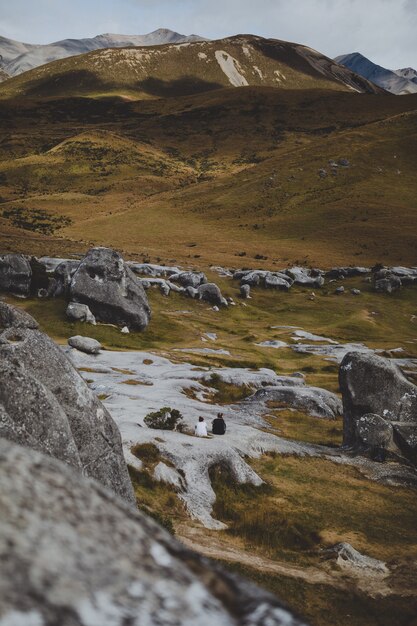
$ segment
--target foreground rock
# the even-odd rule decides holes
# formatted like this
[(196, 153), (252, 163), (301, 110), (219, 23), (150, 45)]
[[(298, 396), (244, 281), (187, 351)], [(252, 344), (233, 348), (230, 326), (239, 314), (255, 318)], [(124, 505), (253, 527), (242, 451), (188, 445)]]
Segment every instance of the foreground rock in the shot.
[(87, 476), (95, 478), (130, 502), (134, 502), (133, 492), (123, 456), (120, 434), (110, 415), (86, 384), (59, 347), (48, 337), (38, 330), (36, 322), (28, 314), (23, 314), (16, 309), (0, 302), (0, 407), (2, 414), (0, 425), (0, 436), (25, 446), (34, 448), (68, 463)]
[(107, 248), (92, 248), (81, 262), (71, 280), (70, 289), (70, 297), (72, 301), (87, 305), (97, 320), (122, 326), (126, 326), (131, 330), (142, 330), (146, 328), (150, 320), (151, 313), (147, 297), (140, 281), (125, 263), (119, 253)]
[(380, 447), (403, 455), (417, 464), (417, 387), (407, 379), (392, 361), (369, 353), (350, 352), (345, 356), (340, 366), (339, 379), (343, 400), (344, 430), (344, 445), (357, 448), (365, 443), (372, 447)]
[(91, 338), (78, 335), (72, 337), (68, 339), (68, 345), (85, 353), (94, 355), (99, 353), (103, 346), (96, 339)]
[(26, 257), (20, 254), (8, 254), (0, 257), (0, 291), (4, 291), (19, 296), (27, 296), (30, 294), (32, 274), (30, 263)]
[(235, 626), (240, 623), (249, 626), (301, 626), (301, 622), (274, 597), (189, 551), (143, 514), (133, 511), (110, 492), (94, 481), (82, 478), (69, 467), (51, 458), (0, 439), (0, 507), (3, 512), (0, 534), (0, 552), (2, 556), (2, 572), (0, 578), (0, 622), (5, 625), (46, 626), (79, 626), (164, 625)]

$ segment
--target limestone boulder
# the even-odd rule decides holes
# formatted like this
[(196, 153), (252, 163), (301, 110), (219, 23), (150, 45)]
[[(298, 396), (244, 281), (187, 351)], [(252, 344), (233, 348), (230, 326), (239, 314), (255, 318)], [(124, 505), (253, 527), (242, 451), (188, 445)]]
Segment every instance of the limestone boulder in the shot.
[(361, 442), (358, 438), (358, 423), (361, 418), (370, 414), (375, 414), (384, 420), (375, 421), (374, 428), (381, 427), (381, 437), (388, 436), (386, 422), (391, 423), (393, 430), (393, 440), (403, 454), (412, 460), (416, 461), (417, 445), (417, 387), (406, 378), (392, 360), (381, 357), (371, 353), (349, 352), (342, 360), (339, 372), (339, 380), (343, 401), (344, 432), (343, 441), (346, 446), (355, 447)]
[(190, 271), (186, 272), (181, 272), (177, 274), (172, 274), (169, 279), (174, 282), (178, 282), (181, 286), (185, 288), (190, 287), (197, 288), (201, 285), (207, 282), (207, 278), (203, 272), (197, 272)]
[(220, 288), (214, 283), (206, 283), (198, 286), (198, 295), (200, 300), (203, 300), (217, 306), (227, 306), (228, 304), (226, 300), (222, 295)]
[(31, 288), (32, 271), (29, 260), (24, 255), (18, 254), (7, 254), (0, 257), (0, 291), (8, 292), (9, 293), (20, 296), (29, 296)]
[(69, 319), (73, 321), (86, 322), (96, 326), (96, 321), (88, 306), (84, 304), (74, 303), (76, 302), (70, 302), (66, 310), (66, 314)]
[(120, 254), (108, 248), (93, 248), (87, 254), (72, 277), (70, 287), (70, 301), (87, 305), (97, 320), (103, 322), (112, 323), (123, 327), (127, 326), (130, 330), (145, 330), (150, 320), (151, 312), (147, 297), (141, 282), (125, 263)]
[(0, 423), (0, 435), (22, 445), (35, 448), (71, 464), (84, 474), (95, 478), (131, 503), (135, 500), (123, 455), (120, 433), (109, 413), (86, 384), (62, 350), (48, 337), (38, 329), (35, 320), (15, 309), (1, 302), (0, 311), (0, 406), (3, 410), (3, 419)]

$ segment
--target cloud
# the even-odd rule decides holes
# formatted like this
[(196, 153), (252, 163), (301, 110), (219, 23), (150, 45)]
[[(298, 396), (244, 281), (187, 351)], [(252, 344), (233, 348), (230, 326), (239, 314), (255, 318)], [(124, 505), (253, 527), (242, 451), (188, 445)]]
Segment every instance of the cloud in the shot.
[(67, 37), (92, 36), (104, 31), (117, 31), (129, 34), (142, 34), (160, 27), (170, 28), (186, 34), (196, 33), (213, 39), (239, 33), (249, 33), (302, 43), (317, 49), (331, 57), (358, 50), (381, 65), (393, 68), (417, 64), (417, 4), (416, 0), (324, 0), (230, 0), (132, 0), (39, 0), (15, 0), (0, 7), (0, 34), (30, 41), (44, 43)]

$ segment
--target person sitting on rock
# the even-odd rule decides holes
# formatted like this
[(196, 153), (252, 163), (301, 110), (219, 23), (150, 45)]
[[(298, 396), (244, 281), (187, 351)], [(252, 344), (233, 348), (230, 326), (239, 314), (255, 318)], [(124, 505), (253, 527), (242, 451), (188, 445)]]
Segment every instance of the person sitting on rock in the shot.
[(206, 437), (208, 436), (207, 425), (203, 417), (201, 415), (198, 422), (195, 426), (195, 435), (199, 437)]
[(212, 433), (216, 435), (224, 435), (226, 431), (226, 425), (223, 417), (223, 413), (218, 413), (216, 418), (213, 420), (212, 425)]

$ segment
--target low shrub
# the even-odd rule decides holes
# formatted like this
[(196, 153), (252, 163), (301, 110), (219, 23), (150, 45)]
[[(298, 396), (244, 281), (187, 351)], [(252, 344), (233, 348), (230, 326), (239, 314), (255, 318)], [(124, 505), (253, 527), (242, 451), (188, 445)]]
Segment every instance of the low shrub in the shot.
[(149, 428), (165, 430), (176, 430), (181, 428), (181, 422), (183, 418), (181, 412), (176, 409), (172, 409), (169, 407), (162, 407), (160, 410), (150, 413), (144, 418), (144, 422)]

